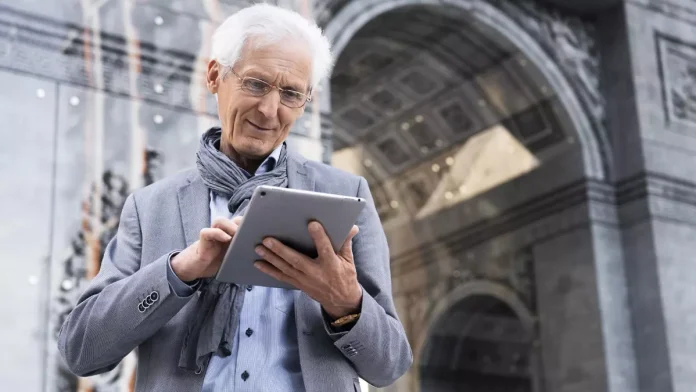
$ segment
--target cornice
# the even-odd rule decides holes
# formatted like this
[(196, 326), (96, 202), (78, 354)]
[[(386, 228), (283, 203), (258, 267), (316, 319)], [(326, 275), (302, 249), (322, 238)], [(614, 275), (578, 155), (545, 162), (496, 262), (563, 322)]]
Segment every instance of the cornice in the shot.
[[(537, 196), (523, 203), (511, 206), (494, 217), (480, 220), (476, 223), (439, 237), (435, 241), (392, 256), (392, 270), (395, 277), (407, 274), (434, 260), (444, 257), (453, 257), (497, 237), (514, 233), (520, 234), (520, 246), (527, 246), (536, 242), (565, 232), (570, 228), (593, 224), (609, 225), (618, 228), (632, 224), (637, 218), (654, 217), (675, 220), (678, 213), (680, 220), (696, 222), (696, 183), (656, 173), (643, 172), (614, 184), (591, 180), (580, 180), (557, 189)], [(645, 207), (633, 208), (637, 202), (645, 202)], [(685, 214), (694, 215), (690, 220)]]

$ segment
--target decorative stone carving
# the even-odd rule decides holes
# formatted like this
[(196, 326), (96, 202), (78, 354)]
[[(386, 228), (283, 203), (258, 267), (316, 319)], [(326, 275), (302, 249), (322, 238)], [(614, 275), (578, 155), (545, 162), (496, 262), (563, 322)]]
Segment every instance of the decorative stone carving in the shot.
[(657, 40), (661, 73), (660, 77), (663, 93), (666, 123), (679, 122), (696, 126), (696, 43), (688, 43), (673, 38), (658, 34)]
[(609, 143), (605, 130), (605, 101), (599, 87), (599, 73), (600, 63), (595, 41), (595, 33), (592, 25), (578, 18), (565, 15), (547, 5), (543, 5), (538, 2), (525, 0), (520, 1), (498, 0), (489, 1), (505, 13), (532, 36), (557, 63), (564, 74), (572, 84), (583, 106), (590, 116), (594, 129), (602, 143)]

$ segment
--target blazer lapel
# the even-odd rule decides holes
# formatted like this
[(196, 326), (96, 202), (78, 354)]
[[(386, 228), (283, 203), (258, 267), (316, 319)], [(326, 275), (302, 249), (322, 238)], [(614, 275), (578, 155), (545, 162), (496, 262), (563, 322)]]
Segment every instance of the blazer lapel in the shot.
[(210, 192), (196, 171), (192, 171), (192, 174), (189, 176), (188, 181), (179, 188), (177, 193), (180, 213), (187, 246), (189, 246), (199, 239), (199, 234), (202, 229), (210, 226)]
[(288, 187), (294, 189), (314, 191), (315, 187), (315, 179), (311, 172), (306, 165), (307, 160), (300, 155), (290, 151), (288, 151), (287, 163), (288, 177)]

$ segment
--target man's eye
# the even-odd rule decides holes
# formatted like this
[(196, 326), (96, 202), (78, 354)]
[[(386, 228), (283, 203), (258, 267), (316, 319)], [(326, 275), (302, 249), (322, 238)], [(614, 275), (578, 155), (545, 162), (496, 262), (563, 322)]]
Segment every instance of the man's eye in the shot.
[(301, 99), (302, 95), (301, 93), (295, 91), (289, 90), (283, 90), (283, 94), (284, 98), (293, 100), (297, 100)]
[(265, 90), (268, 86), (267, 84), (259, 80), (246, 80), (245, 85), (250, 89), (260, 91)]

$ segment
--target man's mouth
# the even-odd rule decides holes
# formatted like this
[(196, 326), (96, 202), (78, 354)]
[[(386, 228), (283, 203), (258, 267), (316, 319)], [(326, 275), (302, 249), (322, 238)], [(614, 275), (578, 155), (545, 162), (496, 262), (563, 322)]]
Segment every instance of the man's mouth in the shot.
[(260, 131), (269, 131), (273, 129), (274, 128), (265, 128), (258, 125), (248, 120), (246, 120), (247, 122), (255, 128)]

